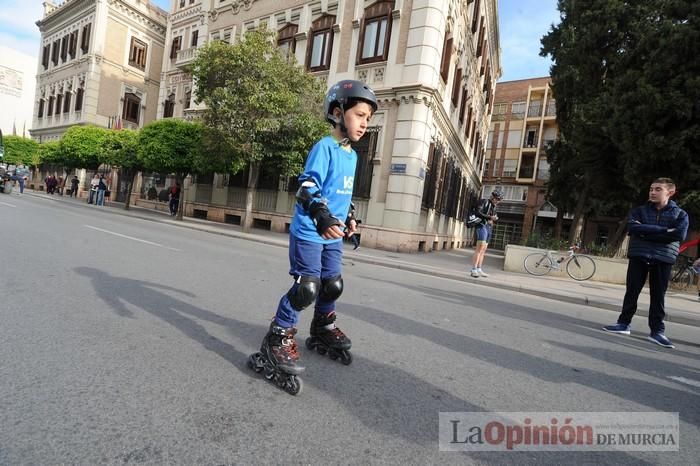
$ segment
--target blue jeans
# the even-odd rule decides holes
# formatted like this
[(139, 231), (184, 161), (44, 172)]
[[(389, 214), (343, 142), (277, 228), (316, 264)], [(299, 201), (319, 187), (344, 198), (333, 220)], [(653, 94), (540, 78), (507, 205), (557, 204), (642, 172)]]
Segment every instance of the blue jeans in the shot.
[[(296, 326), (299, 320), (299, 311), (293, 308), (288, 297), (288, 293), (294, 293), (298, 285), (296, 281), (300, 276), (311, 276), (324, 279), (340, 276), (342, 271), (342, 252), (343, 248), (342, 241), (326, 244), (316, 243), (298, 239), (290, 235), (289, 245), (290, 275), (294, 276), (295, 282), (289, 291), (280, 300), (276, 314), (276, 322), (281, 326), (287, 328)], [(321, 313), (329, 313), (335, 310), (335, 301), (325, 301), (318, 297), (315, 304), (315, 311)]]
[(105, 190), (99, 189), (98, 188), (97, 194), (97, 198), (96, 205), (100, 206), (104, 206)]

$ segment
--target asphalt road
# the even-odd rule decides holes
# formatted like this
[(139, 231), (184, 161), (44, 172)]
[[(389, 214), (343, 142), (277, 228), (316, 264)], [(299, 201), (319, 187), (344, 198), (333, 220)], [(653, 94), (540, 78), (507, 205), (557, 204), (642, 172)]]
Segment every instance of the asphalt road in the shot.
[[(352, 338), (354, 363), (347, 367), (304, 349), (304, 390), (298, 397), (288, 395), (249, 370), (244, 361), (258, 347), (280, 297), (290, 285), (286, 249), (117, 215), (102, 208), (70, 205), (32, 197), (0, 195), (0, 292), (3, 298), (0, 307), (0, 464), (173, 464), (696, 464), (700, 453), (700, 337), (698, 328), (669, 323), (667, 333), (678, 345), (674, 351), (648, 344), (641, 332), (631, 337), (609, 336), (598, 329), (610, 321), (612, 313), (451, 280), (345, 260), (345, 292), (338, 305), (338, 324)], [(680, 412), (680, 452), (556, 452), (462, 453), (438, 451), (438, 416), (440, 412), (529, 411)], [(303, 314), (299, 334), (302, 341), (308, 334), (311, 312)], [(643, 317), (635, 328), (644, 328)]]

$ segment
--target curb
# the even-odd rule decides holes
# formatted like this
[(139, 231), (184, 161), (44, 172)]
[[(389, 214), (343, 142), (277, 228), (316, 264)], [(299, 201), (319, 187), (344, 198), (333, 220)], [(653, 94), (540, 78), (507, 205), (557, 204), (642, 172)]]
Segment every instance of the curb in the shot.
[[(431, 266), (431, 271), (427, 271), (425, 266), (411, 265), (403, 263), (397, 263), (385, 258), (378, 259), (366, 256), (356, 256), (343, 256), (345, 260), (396, 269), (473, 284), (525, 294), (567, 303), (592, 307), (617, 313), (620, 313), (620, 305), (591, 299), (587, 296), (572, 296), (494, 281), (487, 281), (475, 282), (466, 275), (466, 271), (462, 274), (437, 270)], [(118, 210), (109, 211), (117, 215), (170, 225), (191, 230), (231, 237), (283, 248), (289, 247), (287, 242), (245, 233), (233, 231), (227, 231), (209, 227), (205, 224), (185, 217), (182, 222), (174, 221), (169, 218), (157, 218), (140, 215), (133, 211)], [(700, 327), (700, 316), (696, 319), (683, 316), (670, 315), (668, 310), (664, 321), (697, 327)], [(160, 213), (143, 207), (131, 206), (135, 210), (140, 210), (151, 213)], [(648, 310), (638, 309), (635, 315), (648, 317)], [(47, 198), (37, 193), (25, 193), (41, 199)], [(113, 209), (117, 206), (108, 206)]]

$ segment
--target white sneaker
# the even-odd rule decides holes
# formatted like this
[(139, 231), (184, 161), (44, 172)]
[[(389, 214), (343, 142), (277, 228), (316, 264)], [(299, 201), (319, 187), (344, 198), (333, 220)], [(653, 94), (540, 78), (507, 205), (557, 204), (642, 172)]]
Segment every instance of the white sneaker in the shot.
[(480, 277), (484, 277), (485, 278), (489, 277), (489, 274), (485, 273), (483, 270), (479, 269), (478, 272), (480, 276)]
[(478, 278), (481, 276), (478, 271), (477, 269), (472, 269), (471, 272), (471, 277)]

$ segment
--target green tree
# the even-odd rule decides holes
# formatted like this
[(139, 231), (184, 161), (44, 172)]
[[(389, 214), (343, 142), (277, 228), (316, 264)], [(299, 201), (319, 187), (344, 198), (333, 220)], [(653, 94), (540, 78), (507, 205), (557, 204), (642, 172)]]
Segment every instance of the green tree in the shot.
[(18, 136), (4, 136), (4, 143), (5, 147), (4, 160), (5, 163), (17, 165), (21, 164), (27, 166), (33, 166), (39, 150), (39, 144), (31, 139)]
[[(171, 173), (175, 174), (177, 182), (182, 186), (185, 177), (189, 174), (198, 174), (210, 172), (220, 167), (211, 164), (211, 160), (202, 149), (203, 130), (200, 123), (168, 118), (150, 123), (139, 132), (138, 143), (139, 147), (138, 152), (143, 168), (147, 170)], [(177, 219), (182, 220), (183, 193), (181, 193), (181, 200), (178, 211)]]
[(207, 134), (205, 141), (209, 153), (216, 156), (228, 167), (226, 171), (233, 173), (248, 168), (246, 211), (243, 222), (244, 231), (251, 228), (253, 199), (261, 167), (273, 167), (282, 175), (292, 175), (301, 171), (305, 154), (328, 130), (321, 114), (324, 90), (318, 81), (296, 64), (290, 63), (277, 50), (273, 32), (252, 31), (237, 44), (231, 45), (218, 41), (212, 41), (199, 50), (193, 66), (193, 75), (197, 84), (196, 99), (206, 105), (202, 118)]
[(137, 175), (144, 167), (143, 160), (139, 155), (139, 135), (137, 131), (125, 129), (123, 130), (113, 131), (109, 132), (105, 142), (105, 160), (109, 165), (121, 168), (121, 172), (126, 181), (127, 191), (124, 207), (125, 211), (130, 209), (130, 201), (134, 180)]
[(611, 242), (618, 246), (624, 237), (626, 213), (631, 206), (646, 198), (648, 183), (657, 176), (670, 176), (678, 181), (682, 192), (700, 185), (700, 167), (692, 152), (698, 148), (698, 100), (700, 89), (698, 62), (689, 46), (700, 39), (697, 2), (686, 0), (650, 0), (642, 3), (619, 0), (560, 0), (558, 6), (562, 19), (542, 39), (541, 55), (552, 57), (554, 64), (551, 70), (554, 93), (557, 99), (557, 118), (560, 128), (561, 143), (550, 152), (552, 171), (550, 175), (549, 195), (554, 203), (576, 214), (570, 240), (578, 234), (582, 218), (589, 214), (618, 216), (619, 227)]
[(82, 168), (97, 170), (100, 165), (106, 161), (106, 142), (110, 133), (107, 129), (95, 126), (74, 126), (67, 130), (60, 141), (60, 149), (57, 155), (60, 161), (67, 169)]

